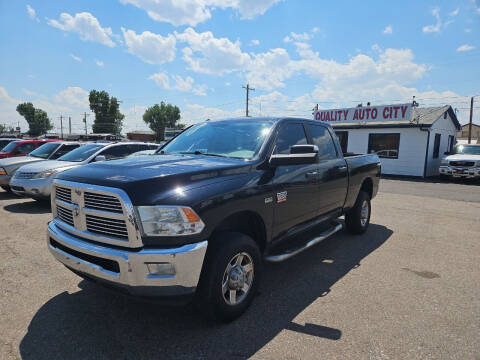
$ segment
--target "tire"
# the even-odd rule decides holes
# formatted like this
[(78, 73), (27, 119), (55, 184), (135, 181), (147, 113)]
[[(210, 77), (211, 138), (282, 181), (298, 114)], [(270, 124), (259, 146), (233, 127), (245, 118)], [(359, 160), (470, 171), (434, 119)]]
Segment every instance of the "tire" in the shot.
[(363, 234), (367, 229), (369, 225), (371, 212), (371, 208), (370, 197), (366, 192), (360, 191), (356, 201), (354, 207), (347, 212), (345, 216), (345, 221), (347, 230), (353, 234)]
[(232, 232), (223, 232), (210, 241), (197, 290), (197, 305), (205, 316), (211, 319), (224, 322), (232, 321), (244, 313), (251, 303), (257, 291), (262, 268), (260, 249), (253, 239), (244, 234)]
[(5, 191), (10, 193), (12, 192), (10, 186), (6, 185), (1, 185), (1, 188)]

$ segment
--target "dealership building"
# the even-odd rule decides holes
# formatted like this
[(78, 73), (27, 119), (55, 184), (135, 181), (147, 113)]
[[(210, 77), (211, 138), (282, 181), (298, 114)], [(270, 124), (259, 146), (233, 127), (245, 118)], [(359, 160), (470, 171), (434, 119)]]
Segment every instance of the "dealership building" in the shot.
[(445, 153), (451, 151), (456, 142), (456, 134), (461, 128), (457, 118), (451, 106), (429, 107), (420, 108), (409, 104), (392, 104), (394, 105), (371, 106), (344, 109), (318, 110), (314, 112), (314, 119), (329, 122), (339, 138), (343, 151), (351, 153), (376, 153), (382, 162), (382, 174), (425, 177), (438, 175), (440, 162)]

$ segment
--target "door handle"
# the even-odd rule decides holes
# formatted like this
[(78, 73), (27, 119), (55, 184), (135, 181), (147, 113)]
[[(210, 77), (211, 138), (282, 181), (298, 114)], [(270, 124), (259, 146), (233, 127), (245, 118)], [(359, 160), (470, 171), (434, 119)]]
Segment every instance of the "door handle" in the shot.
[(318, 172), (316, 171), (311, 171), (313, 172), (308, 172), (306, 173), (306, 177), (307, 179), (316, 178), (318, 176)]
[(348, 167), (344, 166), (340, 166), (336, 168), (339, 170), (344, 170)]

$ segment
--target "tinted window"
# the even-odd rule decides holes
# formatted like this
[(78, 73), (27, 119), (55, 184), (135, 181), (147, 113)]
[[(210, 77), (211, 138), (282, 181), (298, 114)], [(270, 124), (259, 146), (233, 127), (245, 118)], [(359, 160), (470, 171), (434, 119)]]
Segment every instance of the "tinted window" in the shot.
[(480, 146), (478, 146), (472, 145), (474, 146), (468, 145), (457, 145), (455, 149), (455, 154), (467, 154), (480, 155)]
[(79, 147), (81, 145), (77, 144), (71, 144), (69, 145), (64, 145), (56, 152), (54, 153), (50, 159), (57, 159), (62, 156), (75, 149)]
[(307, 125), (314, 144), (318, 147), (319, 151), (318, 155), (320, 160), (332, 159), (337, 158), (337, 155), (334, 143), (330, 134), (326, 128), (322, 126), (318, 125)]
[(23, 144), (22, 144), (16, 149), (15, 154), (27, 154), (34, 150), (35, 148), (35, 144), (33, 143), (25, 143)]
[(433, 158), (438, 158), (439, 156), (439, 151), (441, 138), (441, 134), (435, 134), (434, 147), (433, 154)]
[(15, 149), (15, 148), (19, 143), (19, 141), (13, 141), (11, 142), (2, 149), (2, 152), (10, 152)]
[(131, 153), (130, 146), (131, 145), (117, 145), (109, 148), (101, 152), (99, 155), (104, 155), (107, 160), (111, 160), (118, 159), (125, 157)]
[(46, 159), (55, 151), (59, 145), (58, 143), (50, 142), (51, 143), (46, 143), (40, 146), (35, 150), (30, 153), (30, 156)]
[(369, 134), (369, 138), (368, 151), (369, 154), (375, 153), (381, 158), (389, 158), (396, 159), (398, 158), (399, 144), (400, 134)]
[(339, 140), (340, 145), (343, 153), (347, 153), (348, 151), (348, 131), (336, 131), (335, 133)]
[(4, 150), (2, 149), (8, 144), (14, 140), (0, 140), (0, 152)]
[(89, 144), (80, 147), (58, 158), (59, 161), (65, 161), (80, 162), (85, 160), (102, 148), (105, 145), (97, 144)]
[(289, 124), (283, 125), (279, 132), (276, 140), (275, 151), (276, 154), (290, 154), (290, 146), (296, 145), (307, 144), (307, 141), (303, 126), (301, 124), (291, 123)]

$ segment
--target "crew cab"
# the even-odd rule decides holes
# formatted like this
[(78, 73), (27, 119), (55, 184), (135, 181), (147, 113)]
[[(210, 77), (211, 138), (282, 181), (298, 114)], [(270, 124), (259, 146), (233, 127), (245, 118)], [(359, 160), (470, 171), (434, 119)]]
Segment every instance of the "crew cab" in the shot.
[(60, 141), (56, 139), (30, 139), (28, 140), (17, 140), (9, 142), (8, 144), (1, 149), (0, 154), (0, 158), (7, 158), (12, 157), (25, 156), (32, 151), (42, 145), (48, 142)]
[(68, 153), (60, 157), (56, 160), (50, 160), (39, 163), (30, 164), (23, 166), (17, 170), (11, 179), (9, 185), (12, 192), (17, 195), (33, 198), (37, 200), (45, 200), (50, 198), (51, 185), (56, 174), (93, 162), (118, 159), (128, 156), (129, 154), (143, 150), (153, 149), (157, 149), (158, 145), (154, 144), (135, 142), (97, 142), (87, 144)]
[(15, 172), (22, 166), (38, 162), (57, 159), (72, 150), (78, 148), (81, 144), (77, 142), (62, 142), (49, 142), (42, 145), (30, 153), (26, 156), (0, 159), (0, 187), (6, 191), (10, 191), (9, 182)]
[[(378, 155), (343, 155), (338, 140), (330, 125), (313, 120), (286, 118), (240, 118), (199, 123), (189, 128), (165, 145), (154, 155), (92, 164), (60, 173), (54, 181), (51, 198), (53, 219), (48, 225), (47, 236), (48, 248), (55, 258), (78, 275), (138, 296), (184, 299), (193, 298), (204, 314), (223, 321), (230, 321), (241, 315), (250, 304), (259, 285), (264, 261), (277, 262), (285, 260), (307, 249), (346, 227), (353, 234), (365, 233), (369, 225), (372, 199), (377, 193), (381, 169)], [(338, 220), (344, 214), (345, 222)]]
[(448, 177), (455, 178), (473, 178), (480, 179), (480, 145), (469, 144), (467, 145), (457, 145), (452, 153), (447, 154), (447, 156), (442, 159), (439, 170), (441, 177), (448, 178)]

